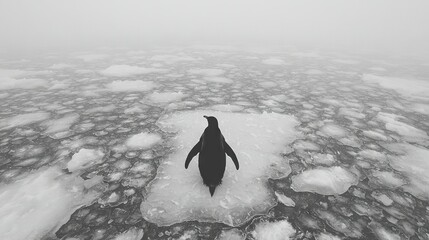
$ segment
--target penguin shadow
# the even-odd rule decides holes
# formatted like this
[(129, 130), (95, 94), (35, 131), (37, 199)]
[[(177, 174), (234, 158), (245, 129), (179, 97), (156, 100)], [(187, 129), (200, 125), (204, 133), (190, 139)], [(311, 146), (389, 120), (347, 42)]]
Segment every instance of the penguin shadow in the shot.
[(208, 187), (211, 195), (213, 197), (216, 187), (222, 183), (222, 179), (224, 175), (226, 164), (226, 155), (228, 155), (232, 160), (237, 170), (239, 169), (239, 163), (235, 153), (225, 140), (219, 128), (217, 119), (213, 116), (202, 116), (208, 120), (208, 124), (199, 140), (189, 153), (185, 162), (185, 168), (187, 169), (192, 159), (198, 154), (198, 166), (204, 185)]

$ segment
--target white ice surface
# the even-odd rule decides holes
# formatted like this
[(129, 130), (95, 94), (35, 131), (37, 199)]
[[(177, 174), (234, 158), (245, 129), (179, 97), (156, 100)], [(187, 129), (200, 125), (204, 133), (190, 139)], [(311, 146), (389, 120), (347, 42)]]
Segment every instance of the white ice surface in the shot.
[(252, 233), (252, 235), (255, 239), (260, 240), (286, 240), (290, 239), (294, 236), (296, 232), (295, 230), (290, 223), (286, 220), (281, 220), (283, 221), (273, 222), (266, 222), (258, 223), (255, 228), (255, 229)]
[(45, 87), (48, 85), (48, 81), (47, 81), (43, 79), (35, 78), (19, 78), (25, 76), (26, 72), (24, 71), (18, 70), (4, 69), (0, 69), (0, 90), (19, 89), (29, 89), (41, 87)]
[(85, 182), (82, 178), (74, 175), (65, 175), (55, 167), (34, 172), (24, 178), (12, 183), (0, 185), (0, 239), (9, 240), (20, 240), (39, 239), (53, 231), (66, 222), (72, 213), (79, 207), (90, 203), (98, 195), (92, 191), (87, 192), (84, 186)]
[(75, 113), (70, 113), (60, 118), (47, 121), (41, 124), (48, 128), (45, 131), (46, 134), (55, 138), (60, 137), (67, 134), (69, 129), (73, 124), (77, 122), (79, 118), (79, 114)]
[(162, 139), (160, 135), (152, 133), (144, 132), (134, 135), (127, 139), (126, 143), (125, 143), (128, 148), (133, 149), (147, 149), (159, 143)]
[(158, 73), (167, 71), (165, 69), (155, 68), (148, 68), (136, 66), (126, 65), (113, 65), (99, 72), (103, 75), (113, 77), (127, 77), (136, 75), (140, 75), (154, 73)]
[[(241, 224), (256, 214), (264, 212), (276, 204), (276, 199), (266, 186), (267, 178), (272, 177), (282, 177), (290, 174), (290, 168), (288, 162), (280, 156), (281, 151), (296, 138), (298, 134), (294, 127), (298, 125), (298, 121), (291, 116), (272, 113), (256, 114), (230, 113), (207, 111), (177, 112), (159, 120), (158, 125), (165, 131), (177, 133), (173, 140), (175, 152), (162, 162), (158, 169), (156, 178), (148, 188), (147, 197), (140, 207), (144, 218), (159, 225), (170, 225), (178, 222), (194, 220), (209, 222), (220, 222), (234, 226)], [(207, 124), (202, 115), (212, 115), (218, 118), (220, 128), (226, 140), (234, 150), (240, 163), (240, 170), (236, 170), (231, 160), (227, 156), (227, 164), (223, 182), (216, 190), (215, 194), (211, 198), (208, 188), (204, 186), (198, 169), (198, 154), (191, 162), (188, 169), (184, 169), (184, 162), (189, 151), (198, 141)]]
[(131, 92), (148, 91), (156, 87), (156, 86), (157, 85), (150, 81), (144, 81), (140, 80), (132, 81), (127, 80), (123, 81), (114, 81), (106, 85), (107, 90), (114, 92)]
[(93, 149), (85, 149), (83, 148), (73, 155), (71, 160), (67, 163), (67, 169), (71, 172), (75, 172), (73, 171), (84, 169), (94, 165), (97, 164), (101, 163), (104, 156), (104, 154), (101, 150)]
[(406, 175), (409, 179), (409, 183), (403, 186), (404, 190), (412, 194), (416, 197), (423, 199), (429, 200), (429, 156), (429, 149), (424, 148), (415, 146), (410, 144), (390, 144), (388, 146), (389, 150), (393, 151), (399, 154), (399, 156), (393, 156), (389, 158), (391, 166), (396, 170)]
[(1, 119), (0, 122), (0, 130), (13, 128), (30, 124), (38, 122), (40, 122), (49, 118), (50, 114), (46, 112), (36, 112), (32, 113), (29, 113), (17, 115), (9, 118)]
[(365, 82), (374, 83), (378, 84), (382, 87), (395, 90), (400, 93), (409, 97), (418, 97), (428, 99), (429, 97), (429, 81), (420, 80), (414, 79), (408, 79), (395, 77), (381, 76), (370, 74), (364, 74), (362, 78)]
[(338, 166), (332, 167), (320, 167), (313, 169), (307, 170), (297, 175), (292, 177), (292, 182), (291, 187), (294, 191), (301, 192), (315, 192), (319, 194), (328, 195), (332, 195), (341, 194), (347, 191), (349, 187), (358, 183), (358, 179), (356, 175), (348, 171), (343, 168)]
[(385, 125), (386, 129), (397, 133), (403, 137), (406, 141), (413, 142), (418, 142), (429, 138), (426, 132), (417, 128), (398, 120), (404, 119), (404, 117), (394, 114), (393, 114), (381, 112), (377, 114), (377, 119), (385, 123)]

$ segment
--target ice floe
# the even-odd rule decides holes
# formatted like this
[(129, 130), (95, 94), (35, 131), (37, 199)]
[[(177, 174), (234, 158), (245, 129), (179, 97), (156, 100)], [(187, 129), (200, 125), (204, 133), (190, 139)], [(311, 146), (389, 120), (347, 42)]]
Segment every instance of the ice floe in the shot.
[(291, 188), (296, 191), (301, 192), (315, 192), (319, 194), (328, 195), (332, 195), (341, 194), (347, 191), (349, 187), (358, 183), (358, 179), (356, 175), (348, 171), (343, 168), (338, 166), (332, 167), (321, 167), (313, 169), (306, 170), (298, 175), (292, 177), (292, 181)]
[(125, 81), (114, 81), (108, 84), (106, 84), (106, 89), (113, 92), (131, 92), (148, 91), (156, 87), (156, 84), (151, 81), (147, 81), (137, 80), (133, 81), (127, 80), (123, 80)]
[(17, 115), (15, 116), (0, 120), (0, 130), (8, 129), (16, 127), (28, 125), (30, 124), (40, 122), (49, 119), (50, 115), (49, 113), (45, 112), (35, 112), (33, 113), (29, 113)]
[(403, 186), (404, 190), (409, 192), (415, 196), (419, 198), (429, 200), (429, 187), (428, 189), (429, 181), (429, 163), (428, 159), (429, 155), (429, 150), (425, 148), (416, 146), (409, 144), (390, 144), (388, 146), (389, 150), (396, 152), (399, 156), (393, 156), (389, 157), (390, 165), (396, 170), (406, 175), (409, 179), (409, 183)]
[(53, 167), (34, 172), (27, 176), (12, 183), (0, 185), (0, 239), (17, 240), (40, 239), (49, 234), (68, 220), (69, 216), (79, 207), (91, 203), (99, 194), (95, 191), (88, 191), (84, 185), (85, 181), (81, 178), (73, 175), (64, 175), (57, 167)]
[(75, 113), (70, 113), (60, 118), (56, 119), (49, 120), (45, 122), (42, 123), (43, 126), (47, 127), (45, 133), (50, 136), (54, 138), (61, 138), (69, 135), (70, 134), (69, 129), (71, 126), (79, 120), (79, 114)]
[(136, 75), (140, 75), (154, 73), (159, 73), (167, 71), (165, 69), (155, 68), (148, 68), (136, 66), (128, 65), (113, 65), (99, 72), (103, 75), (111, 77), (127, 77)]
[(292, 225), (286, 220), (280, 220), (282, 221), (272, 222), (264, 222), (258, 223), (255, 227), (254, 231), (252, 231), (252, 235), (254, 239), (263, 240), (285, 240), (292, 239), (296, 232)]
[(0, 90), (19, 89), (29, 89), (48, 86), (49, 82), (43, 79), (37, 78), (25, 78), (25, 76), (27, 72), (19, 70), (5, 69), (0, 69)]
[(392, 89), (396, 91), (409, 97), (416, 97), (428, 99), (429, 93), (429, 82), (427, 81), (409, 78), (406, 79), (397, 77), (381, 76), (370, 74), (363, 74), (362, 79), (366, 82), (379, 84), (381, 86), (385, 88)]
[(392, 114), (381, 112), (377, 114), (377, 119), (385, 123), (385, 125), (386, 129), (395, 132), (404, 137), (405, 140), (411, 142), (417, 142), (428, 139), (428, 136), (426, 132), (408, 124), (398, 120), (402, 119), (406, 119), (404, 117), (394, 114)]
[(79, 152), (75, 153), (67, 164), (67, 169), (72, 172), (90, 167), (96, 164), (98, 164), (102, 162), (104, 155), (103, 151), (102, 151), (98, 149), (86, 149), (84, 148), (79, 150)]
[[(207, 222), (220, 222), (234, 226), (243, 223), (253, 215), (264, 212), (274, 205), (276, 201), (265, 185), (268, 177), (281, 177), (290, 173), (288, 162), (280, 156), (283, 148), (297, 137), (298, 133), (294, 128), (299, 122), (291, 116), (272, 113), (256, 114), (247, 114), (206, 111), (177, 112), (160, 120), (157, 124), (165, 131), (177, 133), (174, 139), (175, 152), (162, 161), (155, 179), (148, 189), (147, 197), (141, 206), (141, 211), (145, 219), (162, 226), (184, 221), (196, 220)], [(220, 127), (226, 140), (234, 150), (240, 162), (240, 170), (238, 171), (234, 168), (231, 160), (227, 158), (227, 165), (222, 185), (217, 188), (214, 196), (210, 197), (208, 188), (204, 186), (197, 166), (198, 159), (194, 159), (188, 169), (184, 169), (184, 161), (189, 151), (199, 139), (207, 124), (202, 115), (212, 115), (218, 118)]]
[(144, 132), (140, 133), (132, 136), (127, 139), (125, 144), (128, 148), (133, 149), (147, 149), (161, 142), (162, 139), (160, 135), (152, 133)]

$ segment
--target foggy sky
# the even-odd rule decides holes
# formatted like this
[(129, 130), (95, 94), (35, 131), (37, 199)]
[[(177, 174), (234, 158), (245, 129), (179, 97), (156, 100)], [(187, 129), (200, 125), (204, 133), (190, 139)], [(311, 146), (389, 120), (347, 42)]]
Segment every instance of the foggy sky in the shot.
[(154, 1), (136, 0), (0, 0), (0, 49), (7, 52), (87, 46), (123, 46), (149, 42), (167, 44), (192, 44), (197, 43), (216, 44), (295, 45), (306, 48), (334, 48), (361, 51), (371, 51), (395, 54), (429, 54), (429, 1), (425, 0), (307, 0), (259, 0), (158, 0)]

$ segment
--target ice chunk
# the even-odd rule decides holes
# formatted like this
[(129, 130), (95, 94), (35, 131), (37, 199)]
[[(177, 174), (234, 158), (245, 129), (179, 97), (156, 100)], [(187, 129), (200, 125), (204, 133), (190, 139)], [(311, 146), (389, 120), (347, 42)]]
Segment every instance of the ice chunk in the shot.
[(70, 215), (79, 207), (91, 203), (98, 195), (94, 190), (87, 191), (84, 186), (85, 181), (79, 177), (72, 175), (65, 175), (58, 169), (54, 167), (35, 172), (13, 183), (0, 185), (0, 239), (17, 240), (40, 239), (47, 234), (54, 230), (69, 219)]
[(281, 220), (283, 221), (273, 222), (263, 222), (259, 223), (255, 226), (255, 230), (251, 233), (254, 238), (260, 240), (283, 240), (292, 239), (296, 232), (295, 230), (290, 223), (286, 220)]
[(156, 92), (149, 95), (149, 99), (154, 102), (157, 103), (167, 103), (172, 102), (179, 101), (185, 97), (187, 96), (187, 95), (180, 92), (164, 92), (160, 93)]
[(140, 75), (154, 73), (158, 73), (167, 71), (165, 69), (153, 68), (147, 68), (135, 66), (125, 65), (113, 65), (99, 72), (103, 75), (113, 77), (127, 77), (135, 75)]
[(295, 202), (290, 198), (286, 196), (283, 194), (276, 192), (275, 193), (275, 194), (279, 202), (280, 202), (286, 206), (294, 207), (295, 206)]
[(370, 176), (370, 182), (382, 185), (389, 188), (396, 188), (406, 184), (405, 180), (393, 172), (383, 171), (374, 170)]
[(114, 81), (106, 85), (107, 90), (114, 92), (131, 92), (148, 91), (156, 87), (156, 86), (153, 82), (149, 81), (144, 81), (140, 80), (132, 81), (127, 80), (123, 81)]
[[(144, 218), (159, 225), (163, 226), (185, 221), (221, 222), (233, 226), (240, 225), (255, 215), (263, 213), (276, 204), (276, 200), (266, 187), (266, 182), (269, 177), (278, 176), (280, 169), (286, 176), (291, 171), (286, 160), (279, 155), (286, 145), (290, 143), (297, 137), (298, 133), (295, 129), (299, 122), (293, 117), (274, 113), (254, 114), (233, 113), (206, 111), (194, 111), (174, 113), (159, 120), (158, 125), (165, 131), (176, 132), (178, 136), (174, 137), (175, 152), (160, 164), (156, 178), (149, 187), (146, 200), (142, 202), (141, 209)], [(236, 170), (231, 160), (227, 156), (227, 164), (223, 182), (216, 190), (215, 194), (211, 198), (208, 188), (204, 186), (197, 166), (198, 156), (191, 163), (188, 169), (184, 169), (184, 162), (189, 151), (198, 141), (207, 124), (202, 115), (212, 115), (218, 118), (220, 127), (228, 143), (234, 150), (240, 163), (240, 170)]]
[(369, 225), (369, 226), (378, 238), (378, 239), (383, 240), (399, 240), (404, 239), (399, 235), (397, 234), (392, 231), (385, 228), (380, 224), (376, 222), (371, 222)]
[(125, 143), (128, 148), (133, 149), (146, 149), (150, 148), (156, 144), (158, 144), (162, 139), (160, 135), (152, 133), (144, 132), (137, 134), (130, 137)]
[(55, 138), (59, 137), (67, 133), (71, 125), (75, 123), (79, 118), (79, 114), (73, 113), (71, 113), (66, 115), (61, 118), (53, 120), (49, 120), (41, 124), (47, 127), (47, 129), (45, 133)]
[(358, 179), (356, 175), (338, 166), (333, 167), (321, 167), (313, 169), (307, 170), (297, 175), (292, 177), (292, 181), (291, 188), (299, 192), (315, 192), (319, 194), (328, 195), (342, 194), (348, 190), (350, 186), (358, 184)]
[(67, 163), (67, 169), (72, 172), (77, 171), (75, 170), (80, 170), (93, 166), (93, 165), (101, 163), (104, 156), (104, 154), (101, 150), (91, 149), (85, 149), (83, 148), (73, 155), (71, 160)]
[(322, 134), (338, 139), (339, 139), (346, 136), (346, 132), (347, 133), (345, 129), (339, 126), (332, 123), (327, 123), (320, 130)]
[(50, 117), (50, 114), (45, 112), (36, 112), (34, 113), (28, 113), (19, 115), (1, 120), (0, 121), (0, 130), (8, 129), (12, 128), (26, 125), (46, 120)]
[(381, 133), (375, 131), (367, 130), (362, 132), (364, 133), (363, 134), (368, 137), (375, 140), (387, 141), (388, 139), (388, 137)]
[(429, 181), (429, 163), (428, 159), (429, 155), (429, 150), (425, 148), (419, 147), (409, 144), (391, 144), (387, 146), (390, 150), (400, 154), (399, 156), (393, 156), (389, 158), (391, 166), (396, 170), (405, 174), (408, 178), (410, 182), (403, 186), (404, 190), (412, 194), (416, 197), (423, 199), (429, 200), (429, 187), (428, 189)]
[(221, 232), (221, 234), (215, 239), (218, 240), (244, 240), (245, 238), (245, 237), (241, 231), (237, 229), (229, 229), (231, 230), (226, 230)]
[(139, 240), (143, 238), (144, 233), (142, 229), (135, 228), (131, 228), (126, 231), (118, 235), (113, 239), (116, 240)]

